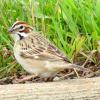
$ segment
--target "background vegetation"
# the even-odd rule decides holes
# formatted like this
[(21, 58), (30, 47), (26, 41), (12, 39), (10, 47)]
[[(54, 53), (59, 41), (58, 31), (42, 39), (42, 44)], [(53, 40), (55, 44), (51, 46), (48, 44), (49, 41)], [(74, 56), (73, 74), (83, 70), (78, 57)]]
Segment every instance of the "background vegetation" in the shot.
[[(100, 52), (100, 0), (0, 0), (0, 77), (2, 77), (10, 75), (18, 71), (18, 70), (22, 72), (23, 74), (23, 71), (16, 62), (13, 56), (12, 48), (14, 43), (12, 39), (10, 37), (8, 33), (9, 28), (16, 20), (20, 20), (28, 22), (31, 25), (36, 28), (36, 30), (42, 31), (44, 35), (48, 38), (59, 48), (73, 61), (77, 58), (81, 61), (88, 58), (87, 52), (90, 53), (95, 50), (99, 52)], [(100, 60), (96, 61), (95, 58), (92, 58), (93, 62), (97, 64)], [(77, 55), (81, 54), (81, 56)]]

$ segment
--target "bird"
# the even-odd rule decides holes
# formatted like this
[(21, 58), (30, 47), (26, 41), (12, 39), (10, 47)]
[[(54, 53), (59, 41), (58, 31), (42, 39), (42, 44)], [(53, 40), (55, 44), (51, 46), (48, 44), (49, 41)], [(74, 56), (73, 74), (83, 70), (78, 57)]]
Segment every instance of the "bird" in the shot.
[(27, 23), (23, 21), (15, 21), (11, 27), (10, 26), (9, 32), (11, 36), (14, 40), (15, 41), (13, 49), (14, 55), (17, 61), (26, 71), (27, 72), (32, 75), (43, 77), (50, 77), (54, 76), (59, 72), (63, 70), (68, 68), (69, 69), (76, 68), (74, 69), (84, 70), (84, 68), (83, 68), (78, 65), (71, 63), (70, 61), (61, 50), (60, 50), (44, 36), (40, 33), (42, 32), (37, 31), (31, 26)]

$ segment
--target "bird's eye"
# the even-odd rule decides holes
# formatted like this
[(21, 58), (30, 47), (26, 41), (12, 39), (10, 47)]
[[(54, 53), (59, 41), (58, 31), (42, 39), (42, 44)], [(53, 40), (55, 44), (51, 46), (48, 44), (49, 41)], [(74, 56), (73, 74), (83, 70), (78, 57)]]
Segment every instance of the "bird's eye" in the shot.
[(21, 26), (20, 25), (20, 29), (23, 29), (25, 27)]

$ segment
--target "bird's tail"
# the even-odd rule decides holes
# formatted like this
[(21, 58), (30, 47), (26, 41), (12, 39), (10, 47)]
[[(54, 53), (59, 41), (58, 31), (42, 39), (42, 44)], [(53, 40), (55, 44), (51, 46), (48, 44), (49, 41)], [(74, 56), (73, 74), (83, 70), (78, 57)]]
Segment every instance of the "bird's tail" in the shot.
[(63, 69), (75, 69), (81, 71), (88, 71), (88, 69), (87, 68), (83, 68), (82, 66), (76, 64), (68, 63), (63, 63), (59, 62), (57, 63), (52, 63), (50, 66), (54, 68)]

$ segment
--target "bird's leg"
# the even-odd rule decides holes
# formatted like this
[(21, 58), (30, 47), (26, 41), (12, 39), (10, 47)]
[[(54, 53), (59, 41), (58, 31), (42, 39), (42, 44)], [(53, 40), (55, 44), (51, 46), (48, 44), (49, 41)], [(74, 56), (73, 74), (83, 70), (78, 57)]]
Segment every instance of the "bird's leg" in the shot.
[(44, 76), (43, 81), (48, 82), (54, 81), (53, 80), (54, 77), (45, 77)]
[(13, 84), (14, 83), (25, 83), (23, 82), (28, 81), (38, 76), (33, 74), (31, 75), (29, 75), (21, 79), (18, 79), (14, 80)]

